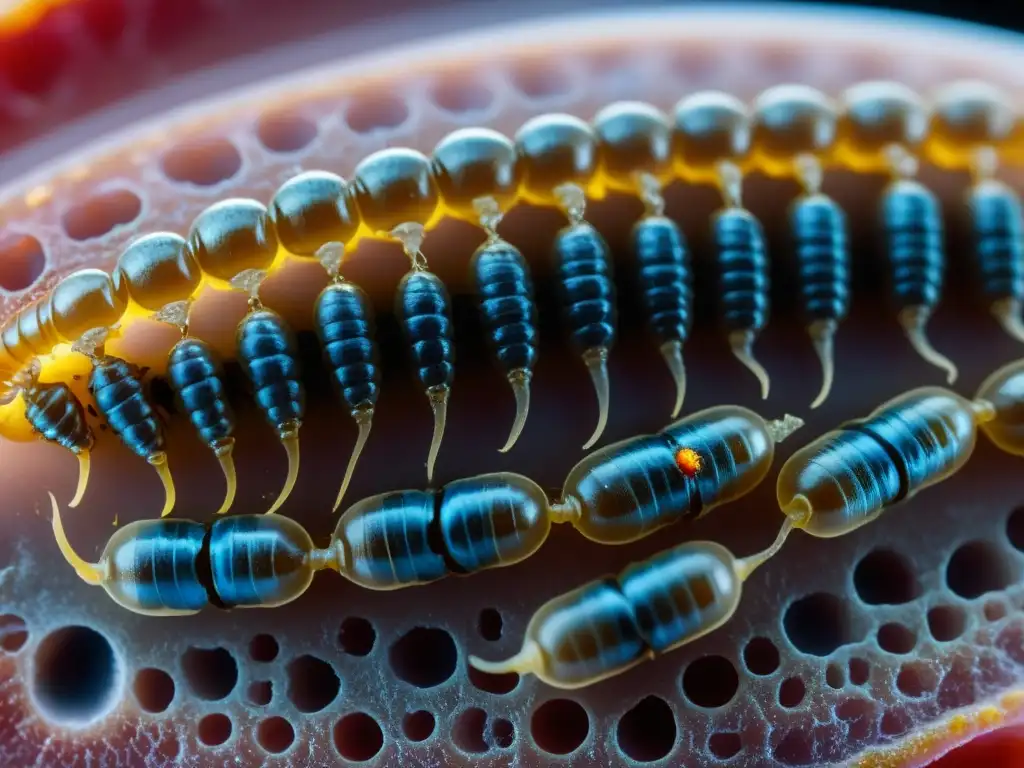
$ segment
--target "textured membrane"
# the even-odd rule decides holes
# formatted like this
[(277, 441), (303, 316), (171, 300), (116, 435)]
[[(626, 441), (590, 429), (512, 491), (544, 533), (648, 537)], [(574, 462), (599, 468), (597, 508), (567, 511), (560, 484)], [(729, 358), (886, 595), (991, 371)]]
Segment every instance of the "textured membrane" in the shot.
[[(715, 539), (743, 556), (767, 545), (779, 525), (772, 474), (757, 492), (688, 528), (672, 527), (631, 546), (601, 548), (560, 525), (539, 554), (517, 566), (398, 592), (373, 593), (323, 573), (303, 599), (282, 608), (156, 620), (127, 613), (78, 580), (57, 553), (45, 515), (45, 489), (67, 497), (73, 460), (48, 445), (0, 443), (4, 535), (0, 543), (0, 765), (64, 765), (83, 755), (107, 765), (334, 765), (340, 758), (377, 765), (557, 765), (816, 766), (858, 759), (874, 748), (916, 743), (937, 727), (949, 744), (1018, 716), (1024, 661), (1024, 498), (1018, 462), (983, 442), (962, 474), (843, 539), (813, 540), (799, 533), (747, 583), (739, 612), (724, 628), (686, 647), (584, 691), (554, 691), (529, 678), (471, 671), (467, 654), (498, 658), (516, 650), (531, 612), (550, 597), (687, 538)], [(719, 87), (747, 100), (767, 86), (797, 80), (835, 94), (852, 83), (884, 75), (924, 91), (952, 78), (981, 77), (1022, 95), (1023, 45), (866, 22), (734, 19), (681, 13), (659, 17), (627, 14), (617, 22), (572, 19), (542, 29), (412, 47), (319, 69), (167, 115), (0, 190), (0, 317), (83, 265), (109, 269), (126, 242), (143, 231), (184, 230), (203, 207), (230, 195), (268, 200), (281, 182), (303, 168), (325, 168), (348, 176), (360, 158), (383, 146), (408, 145), (425, 152), (454, 127), (480, 124), (510, 133), (533, 114), (563, 110), (586, 118), (615, 98), (644, 99), (666, 109), (690, 90)], [(794, 448), (904, 390), (937, 380), (935, 371), (914, 357), (880, 298), (875, 215), (880, 180), (834, 173), (826, 186), (849, 213), (857, 271), (852, 312), (837, 338), (837, 389), (827, 405), (809, 414), (817, 367), (792, 303), (785, 214), (796, 185), (753, 178), (744, 199), (765, 225), (773, 263), (773, 317), (761, 343), (761, 359), (773, 375), (773, 397), (764, 405), (700, 306), (687, 360), (691, 384), (686, 410), (737, 402), (774, 417), (797, 412), (809, 423), (778, 451), (777, 467)], [(585, 376), (561, 339), (551, 281), (550, 242), (562, 219), (550, 212), (522, 210), (509, 215), (507, 235), (531, 261), (541, 301), (541, 347), (532, 420), (515, 452), (498, 455), (511, 407), (502, 379), (492, 371), (472, 310), (465, 261), (481, 235), (457, 224), (428, 237), (423, 251), (453, 294), (459, 356), (446, 449), (437, 467), (440, 482), (484, 471), (514, 470), (556, 488), (575, 461), (592, 420)], [(347, 498), (420, 485), (430, 414), (403, 361), (397, 326), (387, 312), (406, 261), (393, 246), (364, 243), (346, 273), (366, 287), (380, 310), (385, 374), (375, 433)], [(1020, 355), (966, 289), (964, 178), (928, 170), (924, 178), (944, 202), (954, 274), (931, 336), (962, 368), (957, 391), (971, 394), (990, 370)], [(282, 513), (299, 519), (322, 545), (334, 523), (327, 513), (353, 432), (333, 399), (309, 332), (300, 338), (312, 404), (304, 435), (304, 477)], [(623, 290), (621, 339), (610, 361), (614, 404), (604, 443), (660, 428), (668, 419), (672, 386), (643, 330), (638, 303)], [(150, 517), (159, 509), (157, 481), (112, 440), (100, 438), (90, 496), (65, 521), (77, 549), (91, 559), (118, 523)], [(263, 511), (283, 472), (278, 446), (246, 400), (237, 370), (228, 372), (242, 420), (236, 454), (242, 483), (235, 512)], [(182, 488), (176, 515), (205, 519), (220, 488), (217, 470), (166, 397), (171, 461)], [(710, 286), (708, 221), (717, 201), (711, 189), (672, 186), (667, 212), (693, 241), (699, 290)], [(317, 265), (292, 263), (267, 283), (263, 298), (301, 331), (309, 331), (309, 309), (325, 278)], [(628, 230), (640, 210), (636, 199), (615, 199), (591, 205), (588, 217), (611, 243), (619, 275), (629, 275)], [(228, 351), (245, 297), (206, 295), (197, 305), (193, 331)], [(151, 325), (129, 334), (124, 352), (158, 376), (174, 331)], [(908, 747), (897, 764), (920, 765), (929, 757)]]

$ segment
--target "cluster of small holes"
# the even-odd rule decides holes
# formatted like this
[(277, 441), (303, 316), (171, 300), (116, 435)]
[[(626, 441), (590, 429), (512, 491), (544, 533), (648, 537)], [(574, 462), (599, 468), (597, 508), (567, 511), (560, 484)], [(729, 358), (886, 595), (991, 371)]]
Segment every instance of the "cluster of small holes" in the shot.
[(65, 232), (72, 240), (83, 241), (103, 237), (118, 227), (127, 225), (135, 221), (142, 212), (142, 201), (136, 193), (127, 189), (116, 189), (103, 192), (89, 197), (66, 210), (62, 217), (62, 224)]
[(780, 655), (778, 649), (770, 639), (762, 637), (755, 637), (746, 644), (743, 654), (744, 662), (748, 671), (755, 675), (766, 676), (773, 674), (780, 667)]
[(814, 593), (791, 603), (786, 609), (783, 620), (784, 630), (791, 643), (802, 653), (823, 657), (831, 655), (840, 647), (855, 641), (851, 620), (848, 613), (848, 603), (835, 595), (827, 593)]
[(966, 615), (960, 607), (951, 605), (939, 605), (930, 609), (927, 614), (927, 622), (931, 636), (938, 642), (948, 642), (958, 639), (964, 632), (966, 628)]
[(156, 668), (140, 668), (136, 673), (133, 685), (133, 691), (136, 699), (143, 710), (150, 713), (156, 714), (165, 712), (170, 706), (174, 698), (176, 689), (174, 680), (166, 671)]
[(513, 672), (499, 674), (484, 672), (469, 665), (468, 670), (468, 677), (472, 685), (480, 690), (497, 695), (504, 695), (512, 692), (518, 685), (520, 678), (518, 674)]
[(621, 716), (616, 729), (616, 741), (620, 750), (626, 755), (636, 762), (654, 762), (662, 759), (670, 753), (675, 745), (678, 735), (675, 716), (671, 708), (664, 699), (653, 695), (646, 697)]
[(454, 720), (451, 733), (451, 740), (458, 749), (470, 754), (480, 754), (488, 751), (489, 746), (485, 738), (485, 731), (487, 723), (487, 713), (479, 708), (470, 708), (459, 714)]
[(318, 132), (318, 127), (315, 121), (297, 112), (288, 110), (279, 110), (265, 113), (258, 119), (256, 126), (256, 135), (263, 147), (272, 152), (285, 154), (297, 152), (305, 148), (315, 140)]
[(717, 708), (728, 704), (736, 694), (739, 686), (739, 677), (736, 669), (732, 662), (724, 657), (716, 655), (708, 655), (694, 660), (687, 667), (683, 674), (682, 681), (683, 690), (687, 698), (695, 705), (706, 708)]
[(436, 725), (436, 720), (433, 714), (426, 710), (418, 710), (407, 713), (403, 719), (402, 728), (404, 736), (410, 741), (415, 742), (421, 742), (427, 740), (433, 735)]
[(224, 744), (230, 739), (233, 728), (232, 721), (227, 715), (219, 713), (205, 715), (198, 723), (197, 733), (200, 742), (209, 747), (216, 747)]
[(739, 733), (731, 732), (719, 732), (711, 734), (708, 744), (708, 750), (714, 757), (720, 760), (729, 760), (739, 754), (742, 748), (742, 739)]
[(369, 655), (373, 649), (376, 642), (376, 632), (371, 623), (363, 617), (348, 617), (341, 622), (338, 635), (338, 643), (343, 652), (352, 656), (363, 657)]
[(996, 600), (992, 600), (985, 603), (983, 610), (986, 621), (995, 622), (1001, 620), (1006, 616), (1007, 610), (1005, 605), (1002, 601)]
[(855, 590), (862, 601), (870, 605), (896, 605), (911, 602), (919, 596), (920, 590), (910, 561), (899, 553), (889, 550), (875, 550), (861, 558), (854, 570), (853, 578)]
[(42, 274), (46, 266), (46, 255), (42, 245), (38, 239), (31, 235), (12, 232), (0, 232), (0, 289), (9, 292), (18, 292), (30, 287)]
[(985, 541), (972, 541), (962, 545), (953, 552), (946, 567), (946, 583), (954, 593), (966, 599), (974, 599), (986, 593), (1003, 590), (1013, 582), (1013, 574), (1002, 550), (993, 543)]
[(582, 705), (570, 699), (559, 698), (546, 701), (534, 710), (530, 723), (530, 730), (533, 740), (540, 749), (553, 755), (567, 755), (576, 751), (587, 739), (590, 729), (589, 715)]
[(901, 666), (896, 679), (896, 688), (905, 695), (912, 698), (920, 698), (932, 694), (938, 684), (938, 676), (934, 669), (926, 663), (920, 661), (906, 662)]
[(481, 637), (486, 640), (493, 642), (501, 639), (503, 628), (503, 620), (499, 611), (493, 608), (485, 608), (480, 612), (478, 620), (478, 630)]
[(89, 723), (101, 716), (118, 699), (119, 662), (111, 643), (104, 635), (89, 627), (75, 625), (59, 628), (46, 635), (37, 646), (33, 661), (31, 688), (41, 711), (50, 719), (61, 724), (70, 725)]
[(784, 679), (779, 687), (778, 698), (780, 706), (789, 709), (798, 707), (803, 701), (806, 691), (805, 685), (802, 679), (795, 677)]
[(825, 679), (828, 686), (833, 689), (840, 689), (844, 687), (845, 683), (845, 675), (843, 670), (838, 664), (829, 664), (826, 669)]
[(249, 655), (252, 660), (261, 663), (269, 663), (273, 661), (277, 658), (279, 651), (279, 645), (276, 639), (272, 635), (266, 634), (257, 634), (251, 640), (249, 646)]
[(238, 681), (238, 665), (233, 655), (225, 648), (205, 648), (189, 647), (183, 655), (181, 662), (186, 681), (196, 697), (209, 701), (218, 701), (227, 698), (234, 689)]
[(250, 703), (256, 706), (266, 706), (272, 701), (273, 695), (273, 686), (271, 681), (267, 680), (255, 681), (250, 684), (247, 691), (247, 697)]
[(524, 62), (510, 71), (508, 77), (510, 84), (521, 94), (530, 100), (543, 101), (563, 97), (569, 94), (572, 88), (572, 80), (568, 72), (556, 63), (546, 59)]
[(403, 125), (409, 119), (410, 113), (406, 100), (395, 94), (384, 91), (376, 91), (355, 96), (346, 107), (345, 120), (349, 128), (357, 134), (370, 134), (380, 131), (391, 131)]
[(11, 614), (2, 614), (0, 618), (0, 651), (9, 654), (14, 654), (20, 651), (28, 640), (28, 631), (25, 621), (19, 616)]
[(395, 676), (404, 682), (419, 688), (430, 688), (438, 686), (450, 679), (455, 672), (458, 654), (457, 647), (451, 635), (441, 628), (416, 627), (398, 638), (389, 648), (388, 657), (389, 664)]
[(383, 731), (375, 718), (364, 712), (353, 712), (342, 717), (334, 727), (333, 736), (335, 746), (338, 752), (344, 759), (354, 762), (361, 762), (369, 760), (376, 756), (383, 747), (384, 739)]
[(341, 680), (330, 663), (311, 655), (303, 655), (291, 661), (286, 668), (288, 679), (287, 696), (299, 712), (310, 714), (324, 709), (334, 701), (341, 689)]
[(190, 139), (177, 144), (164, 153), (161, 159), (161, 168), (166, 177), (172, 181), (202, 187), (212, 187), (231, 179), (242, 169), (242, 157), (236, 146), (226, 138), (218, 137), (207, 137)]
[(260, 721), (256, 727), (255, 735), (257, 743), (266, 751), (275, 754), (283, 753), (293, 744), (295, 737), (295, 730), (291, 723), (286, 719), (280, 716), (273, 716)]
[(870, 664), (865, 660), (858, 657), (852, 657), (848, 663), (848, 677), (851, 684), (858, 686), (862, 686), (866, 684), (870, 677)]
[(917, 638), (915, 633), (907, 627), (897, 622), (891, 622), (879, 626), (877, 633), (877, 643), (882, 650), (892, 654), (901, 655), (909, 654), (915, 647)]

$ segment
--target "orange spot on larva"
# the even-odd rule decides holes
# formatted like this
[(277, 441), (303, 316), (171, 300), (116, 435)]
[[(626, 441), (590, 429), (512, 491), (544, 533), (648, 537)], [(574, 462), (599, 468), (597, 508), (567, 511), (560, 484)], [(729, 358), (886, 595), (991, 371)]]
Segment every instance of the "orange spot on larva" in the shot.
[(693, 477), (701, 471), (702, 467), (702, 460), (699, 454), (691, 448), (681, 448), (675, 455), (675, 461), (680, 470), (689, 477)]

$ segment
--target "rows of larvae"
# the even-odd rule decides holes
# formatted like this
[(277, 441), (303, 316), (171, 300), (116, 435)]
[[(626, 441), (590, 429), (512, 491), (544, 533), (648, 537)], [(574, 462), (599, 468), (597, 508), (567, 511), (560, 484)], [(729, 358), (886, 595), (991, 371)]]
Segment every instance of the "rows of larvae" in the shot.
[(529, 268), (521, 252), (496, 233), (503, 214), (518, 201), (560, 206), (569, 220), (553, 243), (564, 321), (570, 342), (591, 373), (598, 402), (598, 422), (584, 449), (596, 443), (605, 428), (610, 400), (607, 358), (617, 336), (616, 288), (608, 245), (585, 219), (586, 199), (612, 191), (638, 191), (647, 209), (632, 233), (646, 318), (677, 384), (673, 416), (682, 408), (687, 383), (682, 353), (692, 322), (692, 270), (684, 233), (664, 213), (663, 186), (674, 179), (719, 185), (725, 203), (712, 222), (720, 319), (735, 355), (757, 375), (767, 398), (770, 379), (753, 354), (753, 344), (769, 317), (769, 266), (761, 224), (742, 204), (742, 176), (752, 170), (796, 178), (805, 190), (791, 208), (800, 302), (824, 374), (813, 408), (825, 400), (833, 384), (832, 339), (850, 303), (850, 266), (844, 212), (820, 190), (824, 170), (831, 165), (892, 174), (881, 204), (892, 295), (906, 334), (920, 354), (956, 379), (956, 367), (929, 344), (924, 328), (942, 295), (946, 260), (940, 206), (934, 194), (914, 179), (917, 153), (946, 168), (969, 168), (976, 177), (969, 196), (977, 244), (975, 261), (983, 292), (1007, 331), (1024, 340), (1020, 314), (1024, 291), (1024, 227), (1018, 195), (994, 178), (997, 157), (1015, 144), (1020, 127), (1003, 94), (981, 83), (958, 83), (941, 90), (931, 105), (897, 82), (871, 82), (849, 88), (838, 104), (805, 85), (770, 88), (749, 106), (722, 92), (698, 92), (680, 101), (671, 120), (649, 104), (622, 101), (600, 111), (590, 123), (562, 113), (533, 118), (510, 139), (487, 129), (460, 129), (441, 141), (430, 158), (412, 149), (392, 148), (373, 153), (357, 166), (351, 183), (329, 172), (307, 171), (283, 184), (266, 207), (257, 200), (234, 198), (210, 206), (193, 224), (187, 240), (171, 233), (152, 233), (127, 246), (112, 277), (93, 269), (74, 273), (8, 323), (0, 336), (12, 373), (6, 399), (19, 399), (24, 418), (0, 418), (0, 434), (16, 438), (36, 434), (70, 448), (81, 460), (74, 507), (84, 494), (93, 435), (71, 388), (59, 381), (43, 383), (43, 372), (70, 349), (93, 359), (89, 386), (101, 414), (125, 443), (157, 469), (165, 485), (164, 515), (171, 511), (175, 497), (161, 426), (130, 363), (104, 353), (103, 340), (141, 311), (182, 328), (182, 340), (169, 352), (168, 376), (183, 409), (221, 462), (227, 482), (223, 513), (234, 499), (233, 419), (213, 349), (187, 332), (190, 302), (205, 284), (248, 291), (249, 311), (238, 327), (237, 352), (259, 406), (287, 449), (287, 478), (270, 511), (284, 503), (296, 483), (305, 395), (295, 342), (284, 319), (259, 301), (260, 281), (287, 255), (319, 259), (333, 279), (313, 307), (314, 323), (339, 392), (359, 428), (335, 505), (340, 505), (370, 431), (380, 383), (373, 315), (366, 293), (344, 277), (345, 254), (366, 236), (398, 239), (410, 261), (394, 304), (415, 369), (434, 412), (434, 430), (426, 461), (428, 483), (441, 446), (455, 370), (450, 296), (420, 251), (428, 230), (444, 215), (477, 222), (488, 236), (470, 260), (484, 326), (517, 400), (516, 418), (503, 451), (512, 448), (527, 421), (531, 376), (537, 359), (537, 314)]
[[(100, 586), (122, 607), (148, 616), (192, 615), (205, 607), (277, 607), (304, 594), (317, 571), (331, 569), (367, 589), (392, 590), (522, 562), (543, 546), (553, 523), (570, 523), (589, 539), (608, 546), (633, 542), (676, 522), (693, 519), (751, 492), (769, 474), (775, 446), (803, 423), (792, 415), (769, 423), (741, 406), (718, 406), (678, 420), (657, 434), (638, 436), (595, 451), (571, 470), (555, 503), (531, 479), (512, 473), (483, 474), (429, 490), (392, 491), (360, 501), (343, 513), (327, 547), (319, 550), (299, 523), (281, 515), (238, 515), (204, 523), (171, 518), (136, 521), (112, 536), (96, 564), (85, 561), (68, 542), (56, 500), (51, 496), (53, 533), (64, 557), (84, 582)], [(874, 520), (887, 509), (956, 474), (972, 456), (979, 427), (999, 449), (1024, 458), (1024, 359), (990, 374), (972, 401), (948, 389), (925, 387), (894, 397), (865, 418), (844, 424), (795, 452), (779, 471), (775, 493), (785, 521), (770, 548), (741, 559), (716, 542), (694, 541), (667, 549), (613, 577), (602, 578), (549, 601), (533, 615), (521, 652), (500, 663), (470, 657), (470, 664), (488, 673), (533, 673), (552, 686), (567, 688), (587, 686), (689, 642), (727, 623), (738, 607), (743, 583), (755, 569), (777, 553), (795, 527), (821, 539), (845, 535)]]

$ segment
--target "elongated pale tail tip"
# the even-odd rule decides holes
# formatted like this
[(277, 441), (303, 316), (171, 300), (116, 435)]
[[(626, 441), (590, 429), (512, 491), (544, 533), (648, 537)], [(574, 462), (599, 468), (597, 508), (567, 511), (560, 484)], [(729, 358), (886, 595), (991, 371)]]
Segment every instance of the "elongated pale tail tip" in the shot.
[(599, 440), (603, 433), (607, 424), (610, 402), (610, 384), (607, 364), (608, 350), (603, 348), (598, 348), (585, 351), (583, 358), (591, 378), (597, 399), (598, 409), (598, 420), (594, 432), (582, 447), (586, 451)]
[(926, 333), (926, 325), (932, 311), (926, 307), (913, 307), (900, 313), (899, 320), (905, 331), (906, 336), (911, 345), (920, 357), (930, 364), (946, 372), (946, 379), (948, 384), (953, 384), (958, 376), (957, 366), (948, 358), (933, 347)]
[(332, 509), (332, 513), (336, 512), (340, 506), (349, 486), (357, 464), (369, 437), (372, 427), (373, 408), (356, 411), (353, 416), (358, 426), (357, 438), (348, 462), (341, 486)]
[(754, 571), (773, 557), (779, 552), (793, 529), (797, 526), (793, 517), (787, 516), (784, 520), (777, 537), (767, 549), (745, 558), (737, 559), (734, 566), (738, 579), (742, 582), (747, 580)]
[(216, 514), (220, 515), (224, 514), (230, 509), (234, 502), (237, 490), (237, 478), (233, 456), (233, 440), (232, 442), (216, 450), (216, 455), (225, 480), (225, 495), (222, 503)]
[(468, 661), (471, 666), (482, 672), (496, 675), (514, 673), (522, 675), (527, 674), (537, 674), (543, 670), (543, 654), (539, 645), (534, 640), (527, 640), (520, 651), (508, 659), (497, 661), (487, 661), (473, 655), (469, 656)]
[(819, 392), (810, 405), (810, 409), (815, 409), (822, 405), (828, 397), (832, 388), (834, 380), (834, 337), (836, 330), (836, 321), (815, 322), (809, 327), (809, 331), (815, 352), (820, 362), (822, 373), (822, 384)]
[(729, 342), (732, 353), (757, 379), (760, 385), (762, 399), (768, 399), (770, 388), (770, 377), (767, 371), (753, 355), (752, 348), (756, 335), (753, 331), (740, 331), (729, 334)]
[(59, 509), (56, 499), (52, 493), (48, 493), (51, 505), (52, 521), (52, 528), (56, 542), (64, 558), (82, 580), (89, 584), (98, 585), (103, 582), (103, 569), (99, 564), (89, 563), (79, 556), (70, 545), (63, 527)]
[(300, 450), (298, 426), (281, 431), (280, 435), (281, 443), (285, 450), (288, 464), (286, 479), (281, 491), (274, 503), (265, 514), (273, 514), (286, 502), (294, 489), (299, 472), (300, 464)]
[(994, 302), (990, 309), (1005, 332), (1017, 341), (1024, 342), (1024, 322), (1021, 317), (1022, 311), (1022, 302), (1014, 297)]
[(682, 354), (682, 341), (670, 341), (660, 346), (661, 353), (672, 376), (676, 387), (676, 398), (671, 414), (671, 418), (676, 418), (681, 410), (685, 399), (687, 383), (685, 366)]
[(531, 372), (523, 368), (509, 373), (508, 380), (515, 396), (516, 414), (510, 433), (504, 446), (498, 450), (502, 453), (506, 453), (511, 450), (518, 440), (525, 426), (530, 408), (530, 394)]
[(444, 436), (447, 418), (447, 410), (450, 393), (450, 387), (446, 386), (428, 389), (428, 394), (434, 418), (434, 425), (432, 438), (426, 463), (427, 478), (428, 482), (432, 481), (434, 469)]
[(164, 488), (164, 504), (160, 514), (161, 518), (168, 516), (174, 508), (176, 501), (176, 491), (173, 479), (167, 460), (166, 454), (160, 452), (148, 458), (148, 462), (153, 466)]
[(90, 453), (87, 449), (77, 453), (79, 468), (77, 486), (73, 497), (68, 506), (71, 508), (75, 508), (79, 505), (83, 498), (87, 487), (90, 474)]

